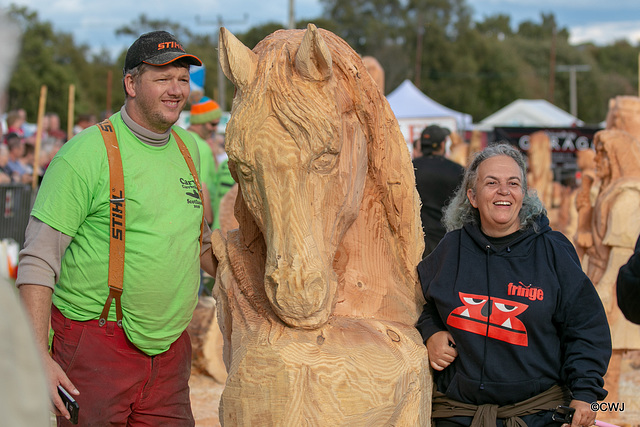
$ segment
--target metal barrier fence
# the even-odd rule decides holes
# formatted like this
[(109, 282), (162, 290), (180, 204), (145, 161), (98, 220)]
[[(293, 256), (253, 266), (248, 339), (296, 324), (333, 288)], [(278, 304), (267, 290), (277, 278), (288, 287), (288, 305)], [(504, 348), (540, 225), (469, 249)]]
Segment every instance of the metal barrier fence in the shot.
[(37, 190), (33, 190), (31, 186), (22, 184), (4, 184), (0, 186), (0, 239), (9, 238), (15, 240), (21, 249), (23, 247), (25, 238), (25, 231)]

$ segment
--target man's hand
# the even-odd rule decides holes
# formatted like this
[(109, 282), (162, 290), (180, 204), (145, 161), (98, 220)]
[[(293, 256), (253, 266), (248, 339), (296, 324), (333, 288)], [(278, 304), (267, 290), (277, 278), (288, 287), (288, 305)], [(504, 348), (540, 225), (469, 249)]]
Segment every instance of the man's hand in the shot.
[(49, 325), (51, 313), (51, 302), (53, 290), (45, 286), (24, 284), (19, 287), (20, 295), (32, 324), (37, 347), (40, 354), (47, 377), (48, 389), (52, 404), (52, 412), (57, 415), (61, 415), (68, 419), (70, 415), (58, 394), (57, 386), (60, 385), (73, 395), (78, 395), (79, 392), (67, 376), (59, 364), (54, 361), (50, 355), (48, 347), (49, 338)]
[(427, 340), (426, 345), (430, 362), (432, 368), (438, 371), (444, 370), (447, 367), (453, 362), (458, 355), (457, 351), (455, 348), (455, 343), (451, 335), (448, 331), (441, 331), (434, 334)]
[(76, 396), (80, 394), (74, 385), (69, 379), (58, 363), (56, 362), (47, 354), (43, 356), (43, 362), (48, 381), (49, 393), (52, 403), (51, 410), (56, 416), (60, 415), (67, 419), (70, 419), (70, 415), (58, 393), (57, 386), (60, 385), (71, 394)]

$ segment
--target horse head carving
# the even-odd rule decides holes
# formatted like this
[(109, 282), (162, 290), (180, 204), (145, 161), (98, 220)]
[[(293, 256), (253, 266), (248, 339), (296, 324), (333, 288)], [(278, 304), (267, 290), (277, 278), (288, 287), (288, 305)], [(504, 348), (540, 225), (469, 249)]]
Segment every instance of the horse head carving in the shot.
[[(422, 252), (417, 196), (408, 150), (386, 100), (378, 90), (358, 55), (340, 37), (309, 24), (306, 30), (277, 31), (260, 42), (252, 52), (223, 27), (220, 33), (220, 60), (225, 74), (236, 87), (231, 119), (227, 127), (226, 146), (232, 172), (240, 187), (236, 209), (243, 241), (248, 246), (264, 239), (264, 293), (274, 313), (288, 325), (310, 329), (322, 326), (336, 310), (348, 316), (391, 317), (409, 306), (407, 316), (415, 316), (416, 282), (415, 268)], [(356, 300), (367, 296), (380, 301), (374, 308), (366, 308)], [(390, 265), (368, 265), (363, 270), (356, 266), (367, 257)], [(400, 286), (397, 296), (389, 304), (390, 288)]]

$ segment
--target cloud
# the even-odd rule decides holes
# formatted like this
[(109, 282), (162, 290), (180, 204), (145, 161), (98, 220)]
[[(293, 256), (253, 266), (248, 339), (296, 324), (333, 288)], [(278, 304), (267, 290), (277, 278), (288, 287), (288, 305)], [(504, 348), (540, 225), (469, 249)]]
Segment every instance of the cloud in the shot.
[(569, 42), (572, 44), (579, 44), (588, 42), (592, 42), (598, 45), (604, 45), (613, 43), (615, 41), (623, 39), (628, 40), (631, 44), (636, 44), (640, 42), (640, 21), (625, 21), (621, 22), (609, 22), (591, 23), (587, 25), (580, 25), (569, 27), (570, 35)]

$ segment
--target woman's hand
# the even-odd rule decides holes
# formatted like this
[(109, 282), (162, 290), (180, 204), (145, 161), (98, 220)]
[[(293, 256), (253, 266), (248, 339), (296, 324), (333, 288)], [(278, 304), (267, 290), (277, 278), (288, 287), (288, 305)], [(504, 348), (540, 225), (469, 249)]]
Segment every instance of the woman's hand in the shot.
[(430, 362), (432, 368), (438, 371), (444, 370), (447, 367), (453, 362), (458, 355), (453, 338), (448, 331), (441, 331), (434, 334), (427, 340), (426, 345)]
[[(575, 412), (570, 427), (586, 427), (595, 425), (596, 413), (591, 410), (591, 405), (586, 402), (578, 400), (572, 400), (569, 407), (575, 408)], [(563, 427), (569, 427), (569, 424), (563, 424)]]

